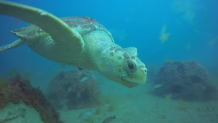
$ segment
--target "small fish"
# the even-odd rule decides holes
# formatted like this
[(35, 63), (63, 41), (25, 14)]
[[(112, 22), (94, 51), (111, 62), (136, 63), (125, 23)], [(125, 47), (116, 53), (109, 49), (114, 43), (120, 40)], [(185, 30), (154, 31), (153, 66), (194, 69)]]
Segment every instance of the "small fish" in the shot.
[(19, 26), (19, 21), (18, 21), (15, 19), (13, 19), (15, 24), (18, 26)]
[(159, 88), (163, 86), (162, 84), (155, 84), (153, 88), (154, 89), (155, 89)]
[(212, 111), (214, 111), (214, 108), (210, 106), (207, 106), (207, 110)]
[(105, 119), (102, 123), (108, 123), (112, 121), (112, 120), (116, 118), (115, 115), (113, 117), (109, 117)]
[(62, 100), (59, 104), (60, 106), (65, 104), (70, 101), (68, 100), (70, 99), (66, 99)]
[[(19, 26), (19, 21), (15, 19), (13, 18), (15, 17), (10, 16), (9, 17), (13, 19), (14, 23), (18, 26)], [(0, 0), (0, 1), (1, 1), (2, 0)]]
[(83, 70), (83, 68), (78, 67), (79, 70)]
[(83, 82), (89, 79), (87, 76), (85, 76), (79, 81), (82, 82)]
[(87, 110), (89, 111), (86, 111), (80, 114), (79, 117), (80, 118), (82, 118), (87, 119), (91, 114), (92, 116), (93, 111), (91, 110)]

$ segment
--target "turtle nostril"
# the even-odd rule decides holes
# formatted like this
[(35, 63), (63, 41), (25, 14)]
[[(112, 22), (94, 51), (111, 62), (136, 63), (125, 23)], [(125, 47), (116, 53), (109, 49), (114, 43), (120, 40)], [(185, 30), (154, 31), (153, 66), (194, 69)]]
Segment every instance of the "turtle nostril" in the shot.
[(145, 73), (147, 73), (147, 70), (145, 70)]

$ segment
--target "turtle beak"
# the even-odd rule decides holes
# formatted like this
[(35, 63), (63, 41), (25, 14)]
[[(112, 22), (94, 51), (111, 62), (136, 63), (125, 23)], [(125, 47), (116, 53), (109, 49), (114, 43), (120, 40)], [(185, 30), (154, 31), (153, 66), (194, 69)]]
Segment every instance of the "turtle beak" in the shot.
[(133, 76), (131, 80), (122, 79), (121, 78), (122, 82), (118, 82), (125, 86), (129, 88), (136, 87), (136, 86), (145, 84), (147, 77), (147, 70), (148, 69), (145, 68), (141, 69), (138, 73)]
[(141, 85), (145, 84), (147, 77), (147, 68), (143, 67), (145, 68), (140, 68), (140, 69), (134, 76), (133, 78), (132, 76), (131, 82), (136, 83)]

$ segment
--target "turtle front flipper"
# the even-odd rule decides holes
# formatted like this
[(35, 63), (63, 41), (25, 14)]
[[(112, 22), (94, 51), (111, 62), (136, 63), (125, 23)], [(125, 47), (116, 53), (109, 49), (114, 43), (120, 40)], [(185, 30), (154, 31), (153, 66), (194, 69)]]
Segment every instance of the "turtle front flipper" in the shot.
[(39, 27), (50, 35), (55, 42), (62, 42), (66, 45), (68, 45), (73, 46), (74, 50), (79, 52), (83, 51), (84, 45), (83, 39), (79, 33), (72, 29), (64, 22), (60, 19), (49, 13), (43, 10), (29, 6), (15, 3), (12, 2), (0, 1), (0, 14), (11, 16), (18, 18), (22, 20), (33, 24)]
[(10, 44), (6, 45), (0, 47), (0, 52), (2, 52), (10, 49), (15, 48), (19, 46), (24, 44), (25, 43), (21, 40), (19, 39), (15, 41)]

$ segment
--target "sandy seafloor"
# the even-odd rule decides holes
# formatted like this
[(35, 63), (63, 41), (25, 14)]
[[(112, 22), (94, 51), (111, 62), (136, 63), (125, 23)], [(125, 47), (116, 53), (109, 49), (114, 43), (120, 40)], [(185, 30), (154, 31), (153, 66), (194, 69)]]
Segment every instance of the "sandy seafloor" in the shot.
[[(63, 109), (59, 111), (61, 119), (64, 123), (101, 123), (105, 118), (116, 115), (116, 119), (115, 119), (109, 123), (218, 123), (218, 101), (200, 102), (187, 102), (179, 100), (171, 100), (169, 95), (165, 98), (161, 98), (153, 95), (151, 92), (153, 89), (153, 85), (149, 81), (145, 85), (129, 89), (123, 86), (108, 80), (98, 80), (101, 88), (101, 97), (103, 101), (102, 105), (98, 107), (100, 110), (99, 114), (94, 113), (90, 116), (88, 122), (84, 119), (78, 117), (81, 113), (90, 109), (95, 110), (96, 107), (85, 109), (75, 110), (71, 110)], [(23, 107), (26, 111), (25, 117), (20, 115), (13, 119), (5, 122), (0, 122), (1, 123), (41, 123), (40, 119), (35, 110), (29, 107), (25, 107), (24, 105), (20, 104), (15, 107), (12, 106), (15, 106), (10, 104), (0, 110), (0, 120), (8, 115), (8, 112), (16, 113), (16, 110), (20, 110), (19, 107)], [(112, 111), (108, 110), (109, 105), (113, 105)]]
[[(114, 104), (116, 105), (114, 111), (108, 111), (107, 108), (108, 103), (103, 106), (102, 113), (98, 115), (93, 114), (92, 117), (94, 123), (101, 123), (105, 118), (116, 115), (116, 119), (115, 119), (109, 123), (218, 123), (218, 101), (202, 102), (187, 102), (179, 100), (175, 101), (168, 98), (170, 97), (162, 98), (158, 97), (151, 94), (153, 87), (149, 82), (144, 86), (138, 87), (131, 89), (119, 89), (123, 86), (118, 86), (114, 84), (106, 84), (102, 85), (102, 89), (106, 96), (112, 100), (111, 103), (115, 102)], [(64, 123), (73, 123), (73, 121), (76, 123), (85, 123), (85, 121), (77, 117), (82, 112), (83, 112), (89, 109), (82, 109), (84, 110), (68, 111), (64, 110), (60, 111), (61, 113), (61, 118)], [(113, 94), (110, 96), (106, 95), (108, 94)]]

